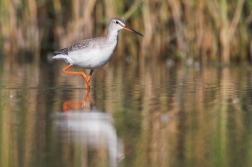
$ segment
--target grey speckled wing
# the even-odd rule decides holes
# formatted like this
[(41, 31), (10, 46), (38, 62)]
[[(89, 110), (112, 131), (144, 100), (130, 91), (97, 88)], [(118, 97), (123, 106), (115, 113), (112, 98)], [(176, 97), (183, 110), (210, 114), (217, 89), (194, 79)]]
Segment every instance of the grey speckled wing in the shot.
[(66, 48), (53, 52), (55, 56), (56, 55), (60, 54), (64, 55), (68, 55), (68, 48)]
[(72, 52), (77, 50), (81, 50), (88, 47), (89, 45), (89, 43), (91, 39), (88, 39), (80, 41), (73, 45), (74, 46), (69, 47), (69, 50), (67, 51)]

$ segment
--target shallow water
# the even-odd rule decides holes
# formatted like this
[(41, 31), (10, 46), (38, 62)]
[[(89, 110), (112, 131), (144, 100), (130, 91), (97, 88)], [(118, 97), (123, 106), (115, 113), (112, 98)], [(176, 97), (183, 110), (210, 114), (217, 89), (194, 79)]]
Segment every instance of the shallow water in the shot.
[[(252, 68), (248, 66), (238, 66), (226, 67), (210, 66), (204, 67), (179, 65), (170, 67), (164, 63), (151, 64), (138, 66), (137, 63), (112, 63), (101, 69), (95, 71), (91, 83), (90, 91), (85, 90), (83, 80), (80, 76), (66, 75), (60, 71), (67, 65), (63, 62), (55, 62), (51, 64), (43, 64), (37, 65), (28, 63), (18, 64), (4, 63), (0, 69), (0, 166), (35, 167), (44, 167), (93, 166), (150, 167), (185, 166), (190, 167), (235, 166), (252, 166), (252, 80)], [(71, 66), (70, 70), (83, 70)]]

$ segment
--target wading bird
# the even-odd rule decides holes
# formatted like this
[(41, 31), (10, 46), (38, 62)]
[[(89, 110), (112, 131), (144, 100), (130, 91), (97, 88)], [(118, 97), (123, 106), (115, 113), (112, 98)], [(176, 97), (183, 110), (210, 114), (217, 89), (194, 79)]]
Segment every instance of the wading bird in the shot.
[[(116, 47), (118, 43), (118, 32), (122, 29), (130, 31), (142, 36), (144, 36), (143, 35), (130, 28), (126, 26), (124, 21), (122, 19), (116, 18), (111, 18), (110, 22), (108, 27), (107, 36), (88, 39), (82, 40), (71, 46), (54, 52), (55, 56), (53, 56), (53, 60), (54, 59), (66, 60), (65, 61), (70, 64), (63, 69), (63, 73), (68, 74), (81, 75), (84, 79), (86, 83), (86, 89), (90, 88), (89, 82), (90, 82), (91, 77), (94, 70), (103, 66), (110, 60)], [(86, 76), (84, 72), (78, 72), (68, 71), (66, 70), (70, 67), (74, 65), (85, 68), (85, 69), (89, 69), (91, 70), (88, 77)]]

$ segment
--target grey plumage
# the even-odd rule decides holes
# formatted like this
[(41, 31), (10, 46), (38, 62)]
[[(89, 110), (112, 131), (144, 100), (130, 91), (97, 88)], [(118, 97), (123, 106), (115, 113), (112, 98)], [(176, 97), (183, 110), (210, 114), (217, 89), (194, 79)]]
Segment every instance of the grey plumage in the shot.
[[(88, 87), (91, 76), (94, 70), (103, 66), (110, 60), (113, 54), (118, 42), (118, 32), (123, 29), (137, 34), (143, 36), (143, 35), (137, 32), (136, 31), (125, 26), (125, 24), (123, 20), (118, 18), (112, 18), (109, 24), (107, 36), (88, 39), (82, 40), (67, 48), (62, 49), (54, 52), (55, 56), (51, 58), (56, 59), (65, 60), (66, 62), (70, 64), (70, 65), (64, 68), (63, 71), (66, 74), (77, 74), (82, 76), (86, 82), (86, 86)], [(74, 65), (82, 67), (87, 69), (91, 69), (91, 71), (89, 77), (86, 77), (84, 73), (76, 72), (70, 72), (66, 71), (70, 66)]]
[(60, 54), (64, 55), (68, 55), (68, 48), (66, 48), (53, 52), (55, 56), (56, 55)]

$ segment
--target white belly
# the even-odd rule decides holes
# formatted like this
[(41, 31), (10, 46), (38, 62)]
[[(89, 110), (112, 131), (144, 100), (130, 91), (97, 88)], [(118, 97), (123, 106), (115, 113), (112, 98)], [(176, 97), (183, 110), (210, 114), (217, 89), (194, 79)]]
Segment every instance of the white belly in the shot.
[(101, 48), (97, 47), (90, 47), (79, 50), (69, 53), (69, 56), (72, 60), (73, 64), (81, 67), (91, 69), (95, 69), (99, 68), (103, 66), (111, 59), (112, 55), (117, 43), (111, 45), (111, 44), (106, 46), (106, 47)]

